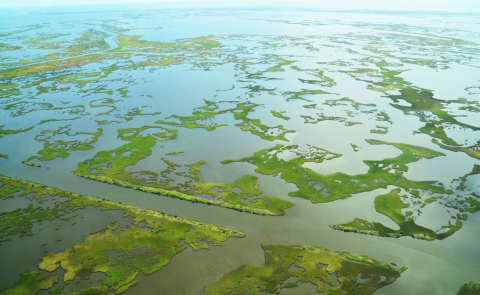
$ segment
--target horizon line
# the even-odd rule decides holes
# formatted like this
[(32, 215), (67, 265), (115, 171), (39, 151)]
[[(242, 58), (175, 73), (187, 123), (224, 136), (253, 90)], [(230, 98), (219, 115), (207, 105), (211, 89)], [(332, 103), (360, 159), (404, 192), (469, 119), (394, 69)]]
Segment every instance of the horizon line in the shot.
[[(301, 10), (309, 9), (319, 11), (334, 11), (381, 12), (413, 12), (423, 13), (427, 12), (438, 13), (451, 13), (476, 14), (480, 13), (480, 6), (478, 10), (467, 10), (463, 9), (455, 10), (441, 9), (433, 10), (400, 8), (396, 7), (391, 9), (385, 8), (354, 8), (340, 7), (334, 8), (304, 5), (294, 7), (290, 4), (283, 3), (267, 5), (264, 1), (261, 6), (253, 3), (249, 3), (245, 5), (231, 4), (225, 3), (214, 5), (212, 1), (207, 1), (202, 3), (202, 1), (174, 2), (176, 1), (160, 1), (158, 2), (147, 2), (101, 3), (76, 3), (70, 4), (66, 3), (58, 4), (37, 4), (37, 3), (30, 5), (4, 5), (0, 4), (0, 8), (20, 9), (23, 8), (66, 8), (81, 7), (120, 6), (171, 6), (167, 8), (180, 8), (187, 9), (192, 8), (219, 9), (223, 8), (252, 9), (278, 9)], [(146, 9), (149, 7), (138, 8), (141, 9)]]

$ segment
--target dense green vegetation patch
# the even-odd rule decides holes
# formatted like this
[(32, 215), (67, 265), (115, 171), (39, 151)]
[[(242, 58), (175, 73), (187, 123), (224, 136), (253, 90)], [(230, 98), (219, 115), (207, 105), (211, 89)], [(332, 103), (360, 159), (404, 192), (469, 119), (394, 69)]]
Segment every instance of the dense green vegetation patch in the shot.
[(332, 78), (325, 75), (325, 71), (321, 69), (302, 69), (297, 66), (291, 66), (291, 68), (297, 71), (303, 72), (313, 76), (321, 80), (298, 79), (303, 83), (306, 83), (315, 85), (319, 85), (325, 87), (331, 87), (337, 84)]
[(476, 295), (480, 294), (480, 283), (478, 282), (469, 282), (462, 286), (457, 295)]
[[(381, 262), (367, 256), (359, 256), (344, 252), (335, 252), (312, 246), (280, 246), (263, 244), (262, 246), (265, 251), (265, 263), (260, 266), (244, 265), (227, 274), (219, 280), (206, 286), (203, 294), (260, 294), (264, 292), (272, 294), (278, 293), (280, 288), (295, 288), (298, 283), (310, 283), (317, 286), (317, 291), (326, 294), (371, 294), (378, 289), (395, 281), (406, 268), (392, 268), (389, 264)], [(286, 282), (287, 279), (294, 279), (294, 282)]]
[[(374, 63), (381, 69), (360, 69), (347, 71), (343, 71), (360, 81), (369, 82), (368, 88), (375, 91), (383, 92), (395, 102), (390, 105), (404, 112), (405, 115), (413, 115), (418, 117), (425, 125), (416, 132), (431, 136), (434, 142), (443, 148), (455, 151), (466, 152), (469, 156), (480, 159), (480, 156), (478, 144), (471, 146), (462, 147), (453, 139), (449, 137), (445, 131), (446, 128), (458, 128), (475, 131), (480, 130), (480, 127), (467, 124), (457, 120), (455, 115), (448, 111), (447, 105), (452, 103), (465, 104), (469, 104), (464, 100), (451, 101), (449, 102), (434, 98), (434, 93), (430, 90), (414, 86), (409, 82), (398, 76), (403, 72), (388, 69), (389, 64), (382, 58), (380, 63)], [(392, 94), (391, 91), (399, 91), (401, 94)], [(399, 103), (400, 101), (407, 102), (408, 106)]]
[(291, 118), (284, 115), (287, 112), (285, 111), (279, 111), (271, 110), (271, 112), (273, 116), (287, 121), (291, 119)]
[(463, 224), (461, 220), (457, 220), (455, 224), (450, 223), (441, 229), (449, 229), (440, 233), (439, 233), (421, 226), (417, 225), (412, 217), (408, 217), (403, 214), (401, 210), (410, 206), (404, 203), (399, 194), (401, 189), (394, 189), (387, 194), (377, 196), (375, 200), (375, 205), (376, 211), (392, 219), (401, 228), (398, 230), (394, 230), (384, 226), (380, 223), (374, 222), (369, 222), (365, 220), (357, 218), (353, 221), (345, 224), (335, 225), (330, 226), (334, 229), (348, 232), (352, 232), (387, 237), (393, 237), (397, 238), (403, 236), (410, 236), (417, 239), (429, 240), (433, 240), (437, 239), (441, 240), (450, 236), (461, 228)]
[[(38, 152), (39, 156), (35, 158), (41, 161), (49, 161), (58, 158), (67, 158), (71, 152), (83, 150), (89, 150), (94, 148), (93, 145), (103, 133), (103, 128), (98, 128), (97, 132), (71, 132), (71, 128), (68, 126), (64, 126), (54, 130), (51, 129), (47, 130), (42, 130), (39, 134), (35, 136), (35, 140), (45, 143), (43, 149)], [(84, 136), (91, 137), (81, 140), (64, 140), (64, 138), (86, 137)]]
[(21, 162), (24, 164), (30, 166), (39, 168), (40, 167), (42, 166), (40, 164), (31, 162), (33, 160), (38, 158), (38, 156), (32, 156), (30, 157), (24, 161)]
[(437, 140), (433, 139), (432, 142), (436, 143), (436, 144), (445, 149), (456, 152), (463, 152), (470, 156), (474, 158), (480, 159), (480, 141), (478, 142), (474, 145), (465, 147), (451, 146), (446, 145), (441, 143)]
[(329, 160), (342, 155), (315, 148), (320, 154), (314, 158), (300, 154), (289, 160), (283, 160), (277, 155), (287, 149), (296, 150), (297, 146), (285, 147), (281, 145), (257, 152), (253, 156), (235, 160), (229, 160), (223, 161), (224, 164), (235, 162), (246, 162), (257, 166), (256, 172), (268, 175), (279, 175), (283, 179), (296, 185), (299, 190), (288, 194), (291, 196), (309, 199), (314, 203), (327, 202), (347, 198), (356, 193), (370, 191), (379, 188), (385, 188), (389, 185), (395, 185), (410, 190), (416, 189), (429, 190), (436, 193), (443, 193), (447, 192), (443, 186), (437, 185), (435, 181), (413, 181), (406, 179), (402, 174), (408, 170), (407, 164), (416, 162), (423, 158), (428, 159), (444, 155), (438, 152), (422, 147), (400, 143), (392, 143), (369, 139), (367, 142), (373, 145), (391, 145), (401, 150), (402, 154), (394, 158), (377, 161), (365, 160), (364, 163), (370, 168), (366, 174), (350, 175), (343, 173), (335, 173), (327, 175), (320, 174), (302, 166), (305, 162), (312, 162), (321, 163), (324, 159)]
[[(270, 127), (265, 125), (258, 119), (252, 119), (247, 116), (256, 109), (255, 108), (261, 105), (248, 102), (221, 102), (205, 101), (206, 105), (195, 110), (192, 114), (192, 116), (183, 116), (173, 115), (166, 118), (166, 120), (171, 119), (176, 119), (180, 121), (180, 123), (172, 121), (159, 120), (155, 122), (158, 124), (164, 124), (188, 128), (203, 128), (209, 131), (212, 131), (219, 127), (226, 126), (226, 124), (219, 124), (214, 122), (213, 119), (218, 115), (229, 113), (233, 114), (234, 118), (243, 122), (234, 125), (239, 127), (243, 131), (247, 131), (266, 140), (280, 140), (289, 141), (285, 136), (286, 134), (296, 132), (292, 130), (287, 130), (281, 125)], [(219, 110), (219, 103), (236, 103), (235, 107), (223, 110)], [(277, 118), (280, 113), (277, 112)]]
[[(0, 227), (1, 237), (25, 233), (30, 234), (33, 223), (42, 222), (46, 220), (65, 219), (66, 214), (84, 209), (88, 206), (100, 207), (104, 210), (124, 210), (124, 217), (133, 217), (131, 226), (117, 234), (113, 232), (119, 227), (119, 222), (112, 222), (105, 231), (101, 231), (89, 236), (81, 243), (74, 245), (73, 249), (68, 249), (59, 253), (48, 253), (39, 265), (40, 270), (52, 272), (61, 267), (64, 271), (64, 282), (72, 281), (76, 276), (87, 278), (94, 272), (103, 272), (108, 276), (101, 281), (103, 288), (119, 293), (136, 284), (135, 278), (140, 271), (149, 274), (159, 270), (170, 261), (173, 256), (190, 246), (195, 250), (208, 249), (210, 245), (220, 245), (230, 237), (244, 237), (243, 233), (236, 230), (203, 223), (188, 219), (108, 201), (64, 191), (38, 184), (5, 176), (0, 176), (2, 198), (27, 197), (38, 202), (39, 206), (31, 206), (0, 214)], [(33, 272), (24, 275), (20, 281), (0, 294), (35, 294), (39, 289), (50, 289), (59, 278)], [(55, 207), (42, 207), (42, 203), (49, 196), (55, 200)], [(140, 222), (144, 222), (148, 226), (136, 227)]]
[[(469, 190), (465, 185), (468, 177), (480, 174), (480, 166), (475, 164), (471, 172), (451, 182), (451, 187), (456, 189), (455, 193), (449, 189), (445, 194), (426, 194), (427, 198), (422, 199), (421, 195), (425, 195), (425, 191), (413, 189), (409, 191), (409, 194), (399, 195), (400, 189), (395, 189), (384, 195), (377, 196), (375, 200), (375, 207), (378, 212), (385, 215), (390, 218), (399, 225), (400, 229), (394, 230), (379, 223), (356, 218), (352, 221), (344, 224), (330, 225), (334, 229), (350, 232), (366, 234), (385, 237), (395, 237), (410, 236), (414, 238), (427, 240), (444, 239), (452, 235), (462, 227), (464, 221), (468, 219), (467, 212), (474, 213), (480, 210), (480, 196), (473, 191)], [(415, 223), (415, 211), (418, 216), (422, 213), (421, 209), (428, 205), (436, 202), (446, 207), (449, 213), (453, 213), (451, 217), (455, 222), (449, 220), (447, 225), (443, 225), (440, 229), (436, 231), (420, 226)], [(408, 208), (403, 214), (402, 210)], [(456, 214), (450, 210), (456, 210)]]
[(180, 154), (185, 152), (183, 151), (174, 151), (172, 152), (167, 153), (164, 155), (175, 155)]
[(28, 131), (33, 129), (34, 126), (27, 128), (14, 130), (10, 129), (4, 129), (2, 128), (6, 125), (0, 125), (0, 138), (4, 138), (2, 137), (6, 135), (16, 134)]
[(286, 98), (287, 102), (291, 100), (302, 100), (306, 101), (311, 102), (312, 100), (305, 98), (314, 95), (328, 94), (332, 94), (331, 93), (321, 90), (302, 89), (299, 91), (286, 91), (282, 93)]
[[(244, 175), (233, 183), (214, 182), (204, 183), (200, 173), (200, 166), (207, 162), (201, 161), (188, 165), (179, 165), (163, 158), (168, 167), (159, 173), (152, 171), (142, 170), (138, 171), (126, 170), (126, 168), (151, 155), (152, 149), (158, 141), (172, 140), (177, 137), (178, 131), (157, 126), (145, 126), (140, 128), (119, 129), (119, 138), (129, 143), (112, 150), (98, 152), (95, 157), (80, 163), (74, 174), (91, 179), (148, 192), (206, 204), (210, 204), (247, 212), (266, 215), (279, 215), (284, 214), (284, 210), (292, 206), (292, 202), (269, 196), (261, 195), (262, 191), (258, 190), (257, 177), (249, 175)], [(207, 194), (219, 200), (209, 200), (195, 195)], [(186, 178), (186, 182), (176, 183), (176, 178), (180, 176)], [(142, 135), (141, 132), (149, 130), (149, 134)], [(234, 191), (236, 187), (240, 188), (241, 192)], [(155, 129), (162, 131), (154, 133)]]
[(32, 295), (37, 294), (38, 291), (50, 289), (54, 284), (58, 282), (58, 278), (50, 276), (47, 274), (41, 274), (35, 270), (31, 272), (22, 274), (21, 279), (12, 286), (4, 289), (0, 290), (0, 295)]
[[(100, 281), (111, 290), (119, 292), (123, 291), (135, 284), (134, 280), (140, 271), (147, 275), (159, 270), (169, 262), (173, 256), (187, 248), (181, 243), (182, 239), (195, 250), (208, 248), (210, 242), (218, 245), (232, 234), (216, 231), (211, 228), (205, 228), (187, 223), (163, 220), (147, 216), (146, 220), (150, 228), (131, 227), (118, 234), (113, 234), (114, 227), (108, 229), (104, 232), (91, 235), (81, 243), (76, 245), (71, 249), (56, 254), (49, 252), (39, 265), (40, 269), (52, 272), (61, 266), (65, 271), (63, 280), (67, 282), (73, 280), (76, 275), (87, 279), (92, 272), (104, 272), (108, 277)], [(137, 215), (135, 223), (145, 218), (141, 215)], [(242, 235), (237, 232), (237, 237)], [(198, 243), (202, 241), (207, 243)]]
[(388, 132), (389, 127), (382, 126), (376, 125), (376, 129), (374, 129), (370, 130), (371, 133), (382, 134), (387, 134)]
[(308, 115), (301, 115), (301, 117), (305, 120), (304, 123), (307, 124), (316, 124), (320, 122), (327, 121), (335, 121), (339, 122), (344, 123), (344, 126), (352, 126), (357, 125), (363, 123), (358, 122), (354, 122), (349, 120), (345, 117), (333, 116), (327, 116), (323, 113), (317, 113), (317, 117), (313, 117)]
[[(383, 121), (392, 123), (388, 114), (384, 111), (380, 111), (375, 107), (378, 105), (371, 103), (361, 103), (347, 97), (336, 99), (327, 99), (321, 104), (333, 108), (340, 108), (347, 116), (329, 115), (331, 112), (328, 111), (316, 113), (314, 116), (310, 115), (301, 115), (305, 124), (315, 124), (326, 121), (336, 121), (342, 123), (348, 127), (363, 124), (360, 122), (352, 121), (352, 118), (362, 115), (368, 116), (369, 120), (374, 119), (377, 121)], [(384, 134), (388, 132), (388, 127), (377, 126), (377, 129), (371, 130), (371, 133), (379, 133)], [(318, 107), (317, 104), (309, 104), (302, 107), (309, 109), (314, 109), (323, 110), (323, 108)]]

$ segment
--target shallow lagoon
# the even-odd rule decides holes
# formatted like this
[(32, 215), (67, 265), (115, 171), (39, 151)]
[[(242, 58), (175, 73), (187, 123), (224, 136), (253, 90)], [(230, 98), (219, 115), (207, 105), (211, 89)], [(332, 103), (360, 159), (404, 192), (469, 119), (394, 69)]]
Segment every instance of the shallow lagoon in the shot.
[[(475, 245), (480, 244), (478, 215), (472, 214), (457, 233), (441, 241), (425, 241), (405, 237), (394, 239), (334, 231), (329, 225), (349, 222), (356, 217), (381, 223), (394, 229), (398, 226), (386, 216), (375, 212), (374, 201), (376, 196), (387, 193), (395, 187), (356, 194), (350, 198), (327, 203), (313, 204), (308, 200), (287, 196), (297, 188), (276, 176), (264, 175), (254, 171), (256, 167), (247, 163), (220, 164), (223, 160), (247, 157), (277, 144), (305, 146), (309, 144), (343, 156), (320, 163), (307, 163), (303, 166), (325, 175), (337, 172), (353, 175), (366, 173), (368, 169), (363, 160), (381, 160), (398, 156), (402, 151), (387, 145), (371, 145), (364, 141), (370, 138), (391, 142), (401, 142), (432, 149), (446, 155), (409, 164), (404, 176), (411, 180), (437, 180), (448, 186), (452, 180), (471, 172), (474, 164), (480, 164), (480, 160), (463, 153), (446, 150), (433, 143), (430, 135), (413, 133), (425, 124), (419, 117), (394, 108), (385, 93), (368, 89), (369, 82), (343, 72), (359, 68), (374, 68), (377, 64), (362, 59), (368, 56), (380, 56), (394, 68), (407, 71), (399, 75), (412, 85), (433, 90), (437, 99), (456, 100), (464, 96), (470, 103), (480, 101), (478, 94), (465, 88), (479, 86), (478, 55), (470, 51), (458, 60), (456, 46), (446, 51), (447, 59), (439, 62), (396, 60), (396, 56), (418, 58), (420, 46), (409, 52), (399, 52), (394, 47), (409, 44), (420, 42), (412, 33), (413, 27), (422, 32), (420, 37), (448, 38), (459, 36), (474, 43), (457, 50), (467, 50), (478, 45), (480, 27), (476, 23), (464, 24), (462, 15), (360, 13), (246, 10), (152, 10), (139, 11), (72, 12), (68, 18), (60, 13), (48, 14), (29, 12), (26, 17), (13, 13), (2, 16), (2, 33), (14, 30), (28, 17), (30, 24), (43, 24), (41, 28), (2, 37), (2, 43), (23, 44), (21, 36), (31, 36), (58, 27), (72, 36), (50, 41), (72, 41), (82, 32), (73, 24), (80, 21), (85, 28), (102, 26), (102, 32), (117, 34), (109, 25), (152, 42), (167, 42), (210, 35), (218, 36), (222, 47), (219, 54), (204, 53), (175, 65), (135, 67), (115, 70), (106, 77), (82, 86), (74, 82), (61, 84), (69, 90), (51, 90), (38, 94), (35, 86), (28, 87), (19, 94), (1, 96), (6, 100), (52, 103), (55, 107), (83, 105), (85, 110), (79, 113), (60, 112), (49, 107), (44, 110), (27, 107), (21, 115), (1, 105), (0, 116), (5, 129), (34, 128), (30, 131), (3, 136), (0, 140), (0, 153), (8, 155), (9, 160), (0, 158), (0, 173), (62, 189), (238, 229), (246, 233), (246, 238), (227, 241), (223, 247), (198, 252), (187, 250), (175, 256), (165, 269), (148, 276), (139, 275), (139, 284), (125, 294), (155, 294), (159, 289), (171, 294), (200, 294), (206, 284), (218, 280), (226, 273), (244, 264), (262, 265), (264, 257), (260, 244), (310, 245), (368, 255), (383, 261), (409, 267), (396, 282), (379, 290), (375, 294), (454, 294), (465, 282), (478, 280), (480, 273)], [(119, 128), (138, 128), (143, 126), (160, 126), (177, 129), (179, 133), (177, 139), (156, 143), (150, 156), (125, 169), (129, 171), (147, 170), (158, 172), (167, 168), (162, 156), (176, 164), (185, 165), (204, 160), (208, 163), (200, 167), (203, 182), (232, 182), (246, 174), (257, 176), (263, 194), (295, 202), (284, 216), (266, 217), (149, 194), (81, 178), (70, 173), (78, 167), (78, 163), (92, 158), (100, 151), (111, 150), (127, 143), (117, 138)], [(155, 124), (157, 120), (179, 122), (167, 117), (174, 115), (188, 117), (205, 101), (247, 101), (260, 105), (247, 115), (269, 127), (281, 125), (296, 132), (285, 134), (287, 140), (267, 140), (235, 125), (241, 123), (231, 112), (216, 115), (206, 124), (228, 124), (211, 131)], [(68, 158), (39, 163), (41, 168), (28, 166), (21, 163), (42, 149), (43, 143), (33, 138), (43, 130), (59, 128), (68, 124), (74, 132), (93, 132), (103, 127), (103, 133), (91, 149), (71, 152)], [(74, 68), (73, 73), (88, 73), (119, 63), (136, 63), (153, 54), (142, 49), (129, 56), (104, 60)], [(417, 223), (436, 230), (444, 224), (446, 215), (444, 206), (434, 203), (424, 209)], [(38, 252), (38, 245), (33, 243), (19, 247), (12, 247), (24, 237), (0, 249), (5, 257), (15, 257), (25, 251)], [(299, 79), (323, 80), (322, 75), (292, 69), (292, 64), (301, 69), (317, 69), (337, 83), (330, 88), (303, 82)], [(459, 132), (452, 128), (446, 134), (462, 145), (466, 139), (472, 144), (479, 140), (477, 131), (468, 130)], [(458, 111), (458, 121), (478, 127), (479, 112)], [(248, 75), (277, 65), (272, 55), (296, 62), (268, 72), (262, 72), (255, 79)], [(325, 104), (329, 100), (348, 97), (359, 103), (376, 106), (356, 108), (349, 103), (337, 105)], [(95, 116), (113, 109), (107, 106), (94, 107), (95, 101), (106, 97), (116, 99), (112, 113)], [(464, 183), (468, 190), (479, 194), (478, 175), (472, 175)], [(302, 94), (296, 99), (288, 100), (292, 93), (303, 89), (327, 91), (331, 94)], [(319, 113), (337, 118), (310, 124), (302, 116), (317, 117)], [(119, 42), (107, 36), (107, 46), (98, 53), (116, 49)], [(19, 62), (24, 56), (6, 52), (7, 63)], [(287, 120), (272, 116), (270, 110), (286, 111)], [(370, 133), (378, 125), (389, 127), (387, 134)], [(392, 122), (378, 121), (376, 114), (384, 110)], [(10, 261), (1, 265), (2, 274), (12, 269), (16, 262)], [(373, 51), (367, 44), (377, 45), (380, 50), (394, 46), (392, 52)], [(77, 120), (37, 124), (43, 120), (73, 118)], [(62, 242), (67, 247), (80, 240), (66, 236)], [(218, 103), (218, 111), (232, 108), (232, 103)], [(1, 288), (14, 283), (9, 274), (8, 280), (2, 280)], [(36, 56), (37, 50), (26, 47), (22, 52)], [(424, 45), (426, 52), (434, 52), (436, 44)], [(94, 120), (116, 121), (102, 126)], [(144, 115), (129, 114), (138, 107)], [(452, 23), (437, 21), (441, 17), (448, 17)], [(126, 95), (117, 90), (125, 86), (129, 89)], [(56, 240), (55, 235), (46, 235), (41, 238)], [(348, 126), (344, 120), (363, 124)], [(352, 149), (351, 143), (360, 146), (359, 152)], [(38, 261), (32, 259), (30, 267), (35, 268)], [(175, 155), (165, 155), (174, 151), (185, 151)], [(258, 91), (248, 86), (261, 86)], [(310, 292), (309, 285), (300, 287)], [(247, 64), (248, 71), (240, 69)]]

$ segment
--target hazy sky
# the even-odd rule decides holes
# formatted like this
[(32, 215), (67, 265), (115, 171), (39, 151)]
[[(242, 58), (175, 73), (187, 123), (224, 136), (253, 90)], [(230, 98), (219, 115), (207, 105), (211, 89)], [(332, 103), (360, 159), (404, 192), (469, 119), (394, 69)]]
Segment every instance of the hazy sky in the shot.
[(471, 11), (480, 12), (480, 0), (326, 0), (244, 0), (240, 1), (234, 0), (200, 0), (198, 1), (186, 0), (88, 0), (0, 0), (0, 7), (31, 6), (49, 6), (91, 4), (107, 4), (130, 3), (138, 3), (139, 7), (143, 3), (161, 3), (169, 6), (192, 7), (206, 7), (253, 6), (292, 7), (309, 7), (331, 9), (369, 9), (392, 10), (418, 10), (441, 11)]

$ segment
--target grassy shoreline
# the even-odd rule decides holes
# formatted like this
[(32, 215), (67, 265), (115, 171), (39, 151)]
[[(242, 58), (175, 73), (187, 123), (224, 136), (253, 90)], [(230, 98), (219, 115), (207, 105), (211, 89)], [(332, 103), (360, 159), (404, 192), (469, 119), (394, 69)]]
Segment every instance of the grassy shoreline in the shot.
[(71, 172), (75, 175), (92, 180), (94, 180), (105, 183), (119, 186), (136, 190), (148, 193), (171, 197), (193, 202), (194, 203), (200, 203), (208, 205), (213, 205), (225, 208), (231, 209), (242, 212), (246, 212), (259, 215), (277, 216), (284, 215), (286, 212), (278, 212), (278, 213), (265, 209), (252, 208), (240, 205), (235, 205), (220, 201), (214, 201), (201, 198), (174, 191), (171, 191), (158, 188), (151, 188), (151, 187), (135, 185), (127, 182), (111, 179), (107, 177), (91, 175), (84, 175), (77, 173)]

